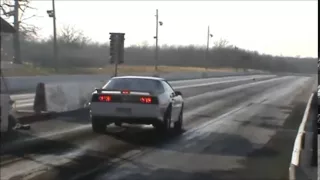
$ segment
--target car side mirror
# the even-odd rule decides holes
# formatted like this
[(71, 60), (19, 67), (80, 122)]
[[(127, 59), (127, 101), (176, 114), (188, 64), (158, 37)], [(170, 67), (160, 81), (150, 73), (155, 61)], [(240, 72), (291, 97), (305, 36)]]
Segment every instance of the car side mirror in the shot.
[(175, 95), (178, 96), (182, 96), (182, 93), (179, 91), (175, 91)]

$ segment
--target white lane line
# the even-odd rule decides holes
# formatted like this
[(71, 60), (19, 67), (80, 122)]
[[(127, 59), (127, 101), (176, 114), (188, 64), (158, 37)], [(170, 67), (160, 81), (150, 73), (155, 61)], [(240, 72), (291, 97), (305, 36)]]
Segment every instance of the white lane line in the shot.
[(27, 99), (34, 98), (35, 94), (33, 93), (29, 93), (27, 94), (16, 94), (10, 95), (11, 99), (14, 100)]
[(34, 99), (25, 99), (21, 100), (16, 100), (13, 105), (13, 108), (16, 109), (22, 108), (29, 107), (33, 106), (34, 102)]
[(13, 107), (15, 109), (25, 108), (28, 107), (32, 107), (34, 103), (32, 102), (30, 103), (26, 103), (18, 104), (14, 104)]
[[(221, 84), (228, 83), (237, 82), (251, 80), (253, 79), (253, 77), (249, 77), (251, 78), (238, 79), (223, 81), (218, 82), (204, 83), (200, 84), (188, 85), (182, 86), (172, 87), (175, 89), (182, 89), (194, 87), (208, 86), (210, 85)], [(275, 75), (274, 76), (258, 77), (255, 78), (257, 79), (261, 79), (273, 77), (277, 77)]]
[(22, 104), (28, 103), (32, 102), (33, 104), (33, 99), (24, 99), (22, 100), (17, 100), (14, 102), (18, 102)]
[(208, 92), (201, 94), (189, 97), (185, 99), (185, 102), (190, 102), (204, 98), (216, 96), (216, 97), (221, 96), (225, 94), (232, 93), (237, 93), (237, 92), (242, 90), (248, 88), (258, 85), (273, 82), (280, 81), (288, 79), (293, 79), (293, 77), (279, 77), (281, 78), (266, 80), (258, 82), (248, 83), (250, 84), (244, 84), (236, 86), (230, 88), (224, 89), (218, 91)]
[(190, 83), (200, 82), (213, 81), (221, 81), (231, 79), (238, 79), (252, 77), (256, 77), (269, 76), (271, 75), (247, 75), (243, 76), (235, 76), (219, 77), (206, 78), (196, 79), (183, 80), (169, 81), (169, 82), (174, 84), (177, 83), (187, 83), (185, 84)]

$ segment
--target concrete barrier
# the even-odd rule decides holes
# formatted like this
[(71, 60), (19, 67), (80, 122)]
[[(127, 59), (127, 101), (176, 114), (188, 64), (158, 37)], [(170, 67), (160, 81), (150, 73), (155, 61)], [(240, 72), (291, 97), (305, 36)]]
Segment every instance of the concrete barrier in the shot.
[(34, 101), (33, 108), (35, 113), (38, 114), (42, 112), (42, 111), (46, 111), (47, 107), (46, 109), (45, 96), (45, 84), (43, 83), (39, 83), (36, 88), (36, 95), (34, 99)]
[[(44, 111), (51, 112), (65, 112), (77, 110), (85, 107), (88, 102), (90, 101), (91, 95), (95, 88), (101, 88), (105, 83), (105, 81), (97, 81), (93, 82), (84, 82), (62, 83), (53, 83), (44, 85), (44, 93), (45, 95), (42, 99), (43, 92), (37, 91), (35, 98), (34, 109), (35, 111), (40, 109)], [(36, 99), (40, 99), (37, 101)]]
[(40, 76), (20, 77), (6, 77), (7, 82), (8, 82), (9, 91), (13, 93), (28, 92), (35, 92), (37, 84), (41, 82), (46, 83), (44, 84), (57, 83), (80, 82), (87, 82), (104, 80), (106, 81), (112, 76), (108, 75), (53, 75), (51, 76)]
[[(14, 93), (36, 92), (36, 87), (39, 82), (42, 82), (46, 84), (53, 83), (79, 82), (103, 81), (106, 81), (111, 78), (111, 75), (105, 74), (101, 74), (97, 75), (60, 75), (42, 76), (10, 77), (6, 77), (7, 84), (10, 92)], [(215, 77), (232, 76), (236, 76), (256, 74), (266, 74), (268, 73), (256, 72), (209, 72), (205, 73), (205, 77), (202, 72), (176, 72), (172, 73), (160, 73), (160, 76), (169, 80), (175, 80), (196, 79), (206, 77)], [(152, 76), (152, 73), (141, 73), (136, 75), (141, 75)]]
[(294, 144), (291, 161), (289, 169), (289, 180), (304, 180), (309, 179), (308, 174), (304, 169), (303, 164), (302, 162), (301, 164), (302, 156), (302, 151), (306, 148), (305, 145), (306, 139), (305, 141), (306, 136), (306, 132), (305, 130), (307, 121), (309, 117), (311, 106), (314, 100), (313, 96), (314, 98), (315, 93), (312, 93), (308, 101), (304, 114), (302, 121), (299, 127), (299, 128)]

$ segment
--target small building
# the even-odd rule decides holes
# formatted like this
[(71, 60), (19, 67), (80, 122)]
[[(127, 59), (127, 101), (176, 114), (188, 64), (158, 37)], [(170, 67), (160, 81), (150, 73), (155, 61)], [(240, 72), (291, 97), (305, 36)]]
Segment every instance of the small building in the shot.
[[(1, 21), (0, 32), (0, 38), (2, 39), (1, 42), (4, 42), (2, 41), (3, 39), (1, 38), (5, 38), (8, 34), (12, 34), (16, 32), (15, 28), (7, 22), (7, 21), (0, 17)], [(4, 52), (3, 46), (1, 46), (1, 59), (6, 59), (7, 54), (8, 53)]]
[(3, 33), (15, 33), (16, 31), (14, 27), (7, 22), (7, 21), (0, 17), (1, 21), (0, 32)]
[[(13, 69), (11, 70), (13, 70), (21, 67), (23, 65), (19, 65), (12, 63), (14, 62), (8, 61), (3, 61), (2, 58), (5, 53), (4, 54), (3, 50), (1, 46), (1, 62), (0, 60), (1, 64), (0, 63), (1, 70)], [(15, 28), (11, 25), (7, 21), (0, 17), (1, 21), (0, 31), (1, 35), (4, 33), (8, 33), (12, 34), (16, 32)]]

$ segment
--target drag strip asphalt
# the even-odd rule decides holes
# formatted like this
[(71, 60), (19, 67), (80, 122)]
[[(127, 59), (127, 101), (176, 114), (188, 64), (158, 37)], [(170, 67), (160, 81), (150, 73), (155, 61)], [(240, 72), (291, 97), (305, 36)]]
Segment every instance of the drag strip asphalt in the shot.
[[(26, 134), (34, 135), (47, 138), (48, 137), (55, 136), (55, 134), (64, 134), (66, 133), (61, 133), (64, 129), (67, 133), (70, 131), (79, 131), (88, 129), (90, 126), (88, 118), (88, 113), (86, 110), (82, 110), (75, 113), (70, 113), (70, 114), (57, 119), (50, 119), (45, 122), (37, 122), (32, 124), (32, 130), (24, 133), (21, 138), (19, 135), (18, 138), (14, 137), (7, 140), (11, 143), (21, 142), (25, 145), (25, 139), (31, 136), (23, 136)], [(188, 108), (204, 105), (208, 102), (206, 100), (209, 96), (211, 99), (215, 97), (218, 98), (228, 94), (237, 92), (242, 89), (253, 86), (257, 83), (264, 82), (264, 77), (260, 80), (249, 80), (237, 82), (233, 82), (229, 84), (215, 85), (207, 86), (203, 86), (199, 88), (182, 89), (182, 91), (185, 103), (185, 110), (188, 110)], [(277, 80), (266, 78), (266, 82), (279, 81)], [(1, 149), (1, 152), (5, 150), (7, 146), (4, 144)], [(200, 98), (201, 101), (194, 101)], [(189, 102), (193, 101), (190, 106)]]
[[(283, 86), (275, 87), (263, 92), (257, 97), (252, 97), (232, 110), (219, 116), (211, 117), (212, 109), (206, 111), (207, 117), (202, 117), (207, 120), (204, 123), (191, 126), (184, 134), (162, 144), (154, 143), (154, 137), (147, 136), (151, 144), (146, 148), (142, 150), (131, 151), (118, 159), (118, 161), (114, 160), (114, 164), (106, 164), (89, 173), (84, 173), (76, 176), (72, 179), (121, 180), (127, 179), (136, 180), (149, 180), (160, 179), (173, 180), (177, 179), (194, 180), (198, 179), (207, 180), (278, 180), (287, 179), (290, 156), (298, 125), (301, 120), (307, 99), (311, 91), (305, 88), (300, 87), (306, 82), (302, 80), (289, 83)], [(131, 137), (131, 143), (136, 138)]]
[[(277, 175), (284, 176), (283, 168), (287, 170), (288, 164), (284, 167), (285, 160), (274, 158), (288, 149), (278, 151), (270, 147), (260, 153), (279, 133), (283, 133), (285, 141), (293, 139), (296, 129), (286, 129), (290, 118), (298, 122), (299, 114), (291, 117), (293, 113), (298, 112), (303, 108), (305, 88), (310, 79), (305, 77), (292, 77), (288, 76), (268, 80), (248, 82), (223, 89), (207, 89), (208, 86), (180, 90), (185, 94), (189, 94), (185, 98), (185, 132), (180, 135), (173, 134), (162, 138), (149, 126), (142, 126), (108, 127), (106, 134), (100, 135), (92, 133), (85, 113), (59, 118), (55, 120), (35, 123), (35, 130), (40, 128), (42, 132), (34, 131), (30, 133), (25, 132), (24, 136), (43, 136), (43, 143), (35, 147), (6, 152), (1, 154), (1, 179), (9, 179), (15, 176), (24, 177), (44, 171), (50, 172), (46, 179), (129, 179), (194, 179), (198, 177), (202, 179), (230, 179), (237, 177), (256, 178), (263, 173), (273, 178)], [(83, 127), (81, 133), (69, 138), (62, 137), (58, 140), (50, 140), (49, 136), (45, 137), (45, 132), (54, 133), (58, 128), (62, 131), (64, 126), (65, 130)], [(263, 172), (258, 167), (256, 161), (261, 161), (262, 166), (271, 165), (275, 166)], [(278, 161), (277, 166), (268, 159)], [(250, 159), (252, 156), (257, 158), (254, 162)], [(249, 173), (256, 169), (260, 173)], [(56, 130), (50, 132), (50, 128)], [(287, 147), (287, 143), (281, 142)], [(291, 152), (287, 152), (290, 156)]]

